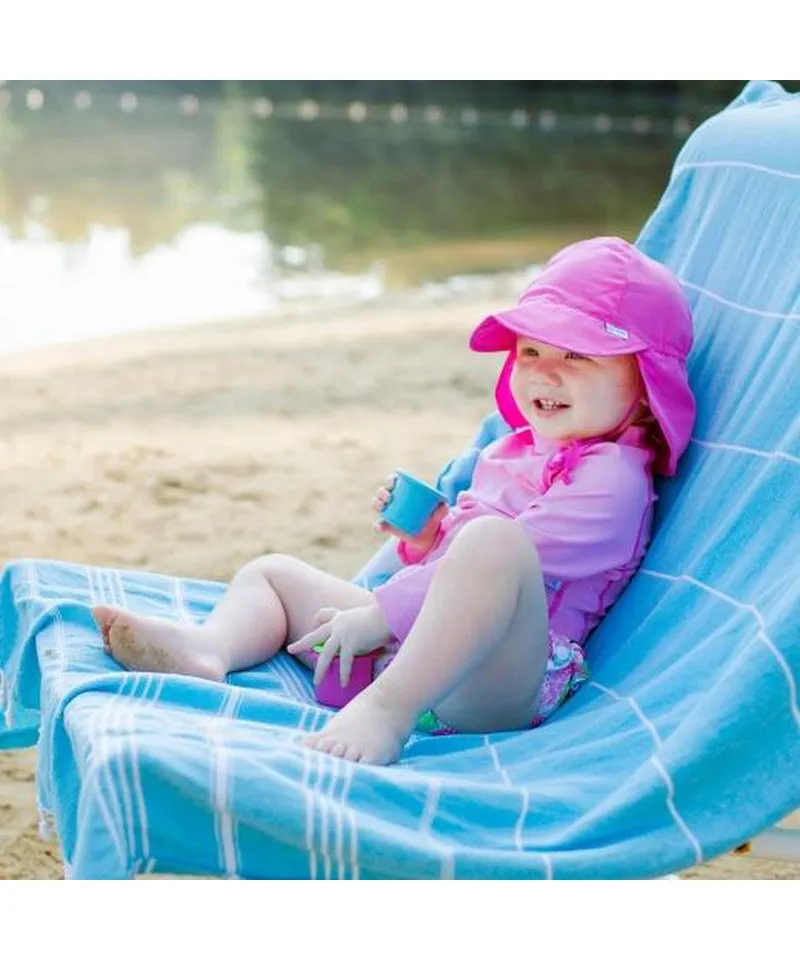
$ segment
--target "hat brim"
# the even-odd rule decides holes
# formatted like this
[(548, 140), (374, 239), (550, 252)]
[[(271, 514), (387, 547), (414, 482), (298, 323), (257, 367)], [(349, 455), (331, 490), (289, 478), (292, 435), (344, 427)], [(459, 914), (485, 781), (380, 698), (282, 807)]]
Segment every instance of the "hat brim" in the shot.
[(556, 348), (594, 356), (610, 356), (632, 354), (645, 350), (647, 345), (637, 336), (565, 305), (546, 300), (531, 300), (514, 308), (489, 316), (477, 326), (470, 337), (469, 346), (477, 352), (494, 352), (513, 349), (519, 336), (545, 343)]

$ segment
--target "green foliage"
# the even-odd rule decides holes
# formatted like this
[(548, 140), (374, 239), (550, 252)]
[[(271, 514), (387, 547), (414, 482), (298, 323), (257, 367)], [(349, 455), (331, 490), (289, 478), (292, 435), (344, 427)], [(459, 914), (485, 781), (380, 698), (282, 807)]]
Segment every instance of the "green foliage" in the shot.
[[(0, 107), (0, 219), (15, 236), (24, 234), (32, 205), (40, 222), (61, 240), (80, 240), (95, 223), (128, 228), (133, 251), (142, 252), (174, 238), (184, 226), (203, 220), (221, 222), (231, 229), (263, 229), (277, 244), (322, 245), (330, 264), (373, 250), (397, 249), (431, 243), (515, 236), (544, 228), (574, 224), (598, 231), (641, 220), (659, 196), (681, 138), (672, 133), (676, 116), (701, 120), (739, 93), (744, 81), (45, 81), (8, 81)], [(320, 117), (309, 123), (299, 118), (297, 105), (309, 97), (322, 105)], [(657, 132), (632, 133), (630, 120), (638, 115), (659, 119)], [(371, 106), (362, 123), (346, 119), (346, 106), (356, 100)], [(45, 92), (42, 110), (26, 108), (26, 91), (34, 84)], [(391, 122), (389, 108), (399, 102), (411, 108), (407, 122)], [(542, 109), (559, 114), (555, 129), (545, 129), (535, 122)], [(271, 98), (273, 113), (261, 117), (252, 107), (254, 96)], [(122, 112), (119, 95), (127, 90), (137, 94), (137, 110)], [(511, 122), (512, 110), (526, 110), (534, 122), (517, 129)], [(433, 104), (444, 110), (444, 122), (430, 123), (422, 109)], [(592, 124), (599, 113), (613, 119), (611, 133), (599, 133)], [(91, 92), (91, 109), (77, 110), (74, 98), (79, 89)], [(186, 93), (197, 97), (196, 110), (182, 110), (178, 99)], [(468, 106), (479, 113), (478, 123), (464, 123), (462, 111)]]
[(678, 143), (673, 137), (644, 138), (623, 135), (566, 137), (504, 127), (479, 127), (396, 125), (384, 122), (349, 123), (322, 119), (309, 123), (276, 119), (260, 126), (255, 143), (253, 175), (262, 188), (264, 221), (268, 233), (279, 243), (305, 245), (323, 239), (330, 257), (372, 247), (404, 246), (419, 242), (507, 234), (543, 225), (581, 223), (597, 226), (645, 214), (660, 194)]

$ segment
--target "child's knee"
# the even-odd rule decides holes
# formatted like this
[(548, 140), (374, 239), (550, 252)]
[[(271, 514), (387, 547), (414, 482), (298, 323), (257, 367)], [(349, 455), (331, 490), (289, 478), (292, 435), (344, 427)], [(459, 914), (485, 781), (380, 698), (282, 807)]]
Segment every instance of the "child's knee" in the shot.
[(252, 560), (242, 569), (242, 573), (258, 576), (266, 580), (279, 592), (282, 586), (299, 581), (306, 574), (307, 566), (304, 562), (290, 555), (280, 554), (266, 554)]
[(476, 560), (490, 568), (507, 573), (514, 565), (527, 566), (533, 563), (538, 565), (538, 557), (528, 535), (520, 525), (512, 520), (500, 517), (480, 517), (465, 525), (455, 538), (448, 554), (452, 556), (464, 556)]

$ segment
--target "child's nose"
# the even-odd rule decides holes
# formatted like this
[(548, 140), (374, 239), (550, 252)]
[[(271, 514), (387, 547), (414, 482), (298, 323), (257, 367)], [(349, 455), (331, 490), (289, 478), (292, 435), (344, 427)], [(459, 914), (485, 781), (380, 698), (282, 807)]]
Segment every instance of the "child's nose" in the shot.
[(539, 358), (536, 367), (537, 377), (550, 384), (559, 384), (561, 379), (558, 367), (559, 361), (543, 358)]

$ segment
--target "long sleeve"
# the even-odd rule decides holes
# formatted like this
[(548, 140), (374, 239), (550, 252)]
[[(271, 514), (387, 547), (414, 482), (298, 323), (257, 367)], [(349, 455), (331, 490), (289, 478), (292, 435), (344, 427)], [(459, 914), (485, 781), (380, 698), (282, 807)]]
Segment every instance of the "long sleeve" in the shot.
[[(617, 445), (608, 443), (587, 452), (568, 483), (558, 480), (544, 493), (530, 494), (537, 487), (530, 478), (523, 485), (520, 473), (512, 485), (517, 506), (512, 506), (508, 473), (491, 481), (484, 475), (484, 499), (479, 499), (481, 482), (448, 516), (448, 529), (444, 539), (428, 561), (409, 565), (372, 592), (394, 636), (403, 641), (416, 620), (442, 556), (462, 526), (480, 516), (500, 516), (522, 524), (538, 554), (545, 581), (584, 582), (593, 598), (589, 604), (592, 611), (602, 608), (598, 599), (604, 596), (604, 583), (625, 580), (624, 571), (632, 571), (642, 554), (648, 537), (653, 495), (647, 464), (647, 452), (630, 448), (624, 451)], [(489, 486), (496, 492), (491, 498)]]
[(638, 462), (622, 456), (609, 443), (602, 452), (590, 452), (575, 472), (572, 483), (555, 482), (545, 495), (538, 498), (515, 519), (529, 534), (537, 550), (544, 576), (567, 580), (577, 580), (610, 571), (630, 563), (641, 549), (648, 530), (653, 495), (648, 473)]

